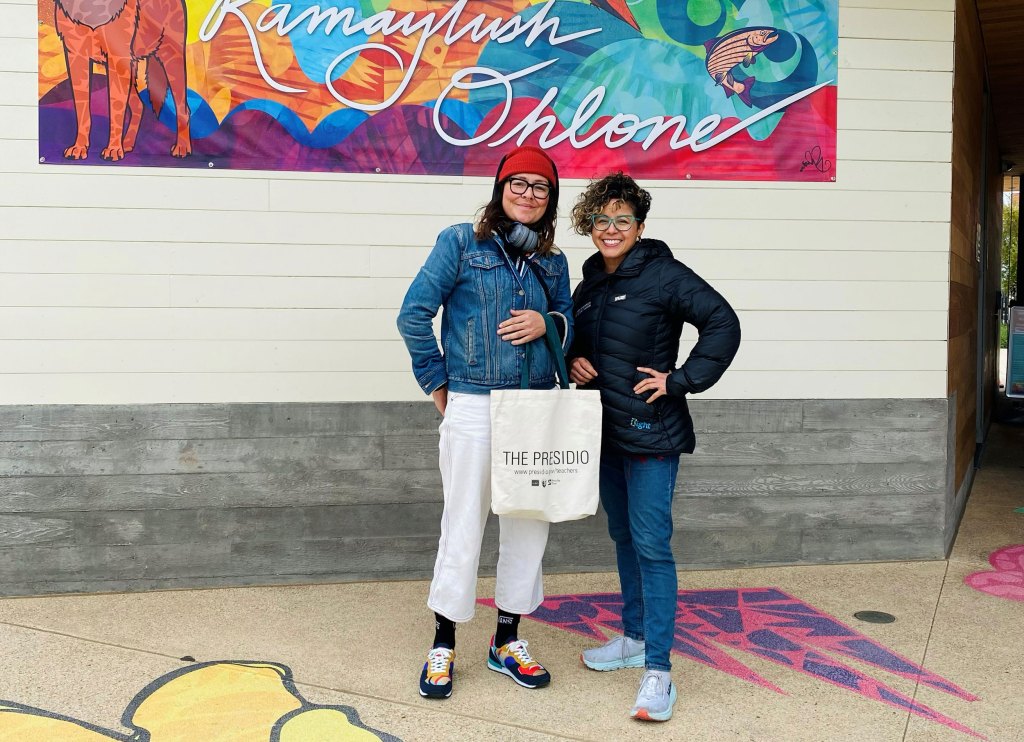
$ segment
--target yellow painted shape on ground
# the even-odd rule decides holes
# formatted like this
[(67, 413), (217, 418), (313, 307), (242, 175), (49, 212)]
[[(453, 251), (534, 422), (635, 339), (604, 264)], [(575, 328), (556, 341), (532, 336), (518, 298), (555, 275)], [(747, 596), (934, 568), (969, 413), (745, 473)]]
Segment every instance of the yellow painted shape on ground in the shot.
[(14, 706), (0, 706), (0, 742), (109, 742), (121, 739), (116, 736), (111, 736), (86, 728), (70, 720), (48, 716), (37, 710)]
[(352, 725), (345, 714), (337, 709), (322, 708), (305, 711), (289, 719), (282, 725), (279, 738), (280, 742), (379, 742), (378, 736), (364, 729)]
[(350, 722), (346, 712), (337, 707), (308, 705), (294, 686), (288, 668), (274, 663), (244, 662), (217, 662), (176, 671), (157, 679), (138, 694), (129, 707), (134, 734), (123, 734), (12, 701), (0, 701), (0, 742), (129, 742), (141, 740), (148, 742), (269, 742), (276, 726), (278, 742), (380, 742), (376, 733)]
[(270, 739), (271, 730), (281, 717), (303, 706), (302, 702), (283, 682), (288, 673), (280, 665), (267, 663), (216, 663), (185, 672), (141, 693), (130, 723), (150, 733), (152, 742), (252, 742)]

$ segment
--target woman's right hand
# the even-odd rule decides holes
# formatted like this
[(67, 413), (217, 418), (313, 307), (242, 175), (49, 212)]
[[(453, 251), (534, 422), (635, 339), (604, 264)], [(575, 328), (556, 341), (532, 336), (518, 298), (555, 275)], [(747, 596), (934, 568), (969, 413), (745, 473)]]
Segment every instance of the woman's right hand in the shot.
[(579, 385), (586, 385), (598, 375), (596, 371), (588, 359), (581, 357), (572, 359), (569, 374), (570, 380)]
[(442, 386), (432, 392), (431, 395), (436, 408), (443, 417), (446, 410), (448, 393), (447, 386)]

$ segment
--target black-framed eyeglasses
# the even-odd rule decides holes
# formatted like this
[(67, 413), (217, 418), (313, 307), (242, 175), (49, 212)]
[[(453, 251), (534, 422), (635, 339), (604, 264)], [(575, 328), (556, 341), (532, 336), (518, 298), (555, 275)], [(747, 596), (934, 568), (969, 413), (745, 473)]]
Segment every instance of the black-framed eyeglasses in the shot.
[(620, 215), (613, 218), (604, 214), (595, 214), (590, 217), (593, 228), (599, 231), (606, 231), (613, 223), (618, 231), (628, 231), (638, 219), (633, 215)]
[(513, 194), (520, 195), (524, 195), (528, 190), (532, 190), (534, 197), (538, 200), (545, 200), (549, 197), (551, 189), (549, 184), (541, 182), (533, 183), (521, 178), (513, 177), (508, 180), (509, 187)]

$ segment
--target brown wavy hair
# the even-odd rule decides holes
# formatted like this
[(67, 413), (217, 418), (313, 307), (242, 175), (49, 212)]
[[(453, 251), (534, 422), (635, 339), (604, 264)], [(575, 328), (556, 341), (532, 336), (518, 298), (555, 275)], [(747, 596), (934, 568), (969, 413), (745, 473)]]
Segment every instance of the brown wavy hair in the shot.
[[(480, 208), (475, 226), (475, 235), (478, 240), (486, 240), (494, 236), (495, 232), (507, 230), (514, 222), (505, 213), (502, 202), (506, 179), (495, 183), (490, 201)], [(556, 183), (551, 185), (551, 189), (544, 214), (538, 222), (527, 226), (538, 234), (539, 244), (536, 252), (541, 255), (548, 255), (555, 251), (554, 242), (559, 190)]]
[(575, 232), (584, 236), (590, 235), (592, 230), (591, 216), (601, 213), (609, 203), (620, 201), (631, 207), (637, 222), (641, 224), (645, 221), (651, 205), (651, 194), (639, 186), (633, 178), (620, 171), (591, 182), (585, 191), (579, 197), (571, 212), (571, 223)]

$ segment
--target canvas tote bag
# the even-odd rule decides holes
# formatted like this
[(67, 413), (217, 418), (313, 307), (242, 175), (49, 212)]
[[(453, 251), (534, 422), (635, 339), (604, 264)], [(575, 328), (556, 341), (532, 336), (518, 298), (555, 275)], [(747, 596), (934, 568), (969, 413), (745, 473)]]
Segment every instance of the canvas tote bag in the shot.
[[(551, 317), (546, 317), (547, 331), (545, 337), (527, 344), (520, 389), (492, 391), (490, 397), (491, 425), (491, 509), (495, 514), (558, 522), (580, 519), (595, 514), (599, 500), (599, 475), (602, 421), (602, 409), (599, 390), (569, 390), (567, 368), (558, 335)], [(556, 362), (560, 387), (547, 390), (529, 390), (529, 363), (532, 352), (551, 352)]]

